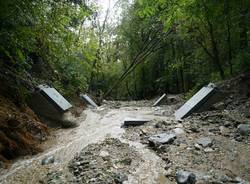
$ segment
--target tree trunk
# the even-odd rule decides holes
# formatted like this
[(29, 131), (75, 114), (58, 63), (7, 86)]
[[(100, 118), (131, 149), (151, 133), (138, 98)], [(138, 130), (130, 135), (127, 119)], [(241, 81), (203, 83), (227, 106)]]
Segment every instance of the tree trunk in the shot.
[(213, 61), (220, 75), (221, 79), (224, 79), (225, 77), (223, 67), (222, 67), (219, 55), (219, 52), (216, 40), (215, 41), (214, 29), (212, 24), (209, 18), (208, 8), (207, 7), (204, 2), (203, 6), (204, 4), (205, 13), (205, 17), (207, 22), (209, 35), (210, 35), (210, 39), (212, 48), (213, 57)]

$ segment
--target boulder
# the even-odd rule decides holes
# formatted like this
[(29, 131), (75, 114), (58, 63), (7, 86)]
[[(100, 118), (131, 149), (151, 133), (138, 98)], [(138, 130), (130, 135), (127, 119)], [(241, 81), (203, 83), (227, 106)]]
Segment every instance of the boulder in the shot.
[(240, 124), (237, 129), (237, 132), (241, 135), (243, 136), (250, 135), (250, 124)]

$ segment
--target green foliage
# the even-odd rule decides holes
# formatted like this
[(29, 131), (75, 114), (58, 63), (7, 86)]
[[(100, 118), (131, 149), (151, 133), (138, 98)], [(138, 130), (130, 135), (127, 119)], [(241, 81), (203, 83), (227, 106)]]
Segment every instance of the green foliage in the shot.
[[(76, 1), (32, 0), (17, 0), (15, 1), (1, 1), (0, 4), (0, 60), (2, 65), (5, 70), (10, 70), (18, 76), (22, 76), (24, 78), (28, 78), (28, 73), (32, 74), (33, 80), (42, 81), (46, 83), (53, 84), (66, 96), (75, 95), (78, 90), (82, 91), (86, 90), (88, 86), (87, 81), (89, 74), (89, 62), (94, 58), (90, 44), (85, 44), (87, 38), (82, 34), (83, 24), (92, 14), (92, 10), (82, 1)], [(39, 73), (35, 73), (33, 69), (38, 62), (42, 62), (42, 67)], [(85, 32), (92, 32), (87, 27)], [(88, 49), (83, 49), (85, 47)]]
[[(123, 14), (122, 24), (118, 26), (116, 41), (119, 42), (119, 55), (125, 70), (133, 60), (134, 57), (144, 49), (145, 44), (156, 38), (160, 38), (158, 48), (141, 62), (120, 86), (122, 96), (132, 96), (132, 98), (139, 99), (150, 97), (165, 92), (173, 93), (188, 92), (187, 96), (189, 97), (203, 85), (212, 81), (216, 81), (236, 75), (246, 69), (250, 66), (249, 60), (250, 56), (249, 33), (250, 23), (248, 19), (250, 16), (250, 2), (245, 0), (235, 1), (183, 0), (172, 0), (168, 1), (162, 0), (157, 1), (153, 0), (136, 0)], [(160, 36), (169, 31), (171, 33), (167, 36)], [(162, 25), (164, 29), (159, 29)]]

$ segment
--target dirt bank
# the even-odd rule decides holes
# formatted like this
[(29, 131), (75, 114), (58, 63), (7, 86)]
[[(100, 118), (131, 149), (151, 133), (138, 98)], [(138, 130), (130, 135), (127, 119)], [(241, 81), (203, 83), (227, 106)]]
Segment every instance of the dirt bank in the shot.
[(10, 100), (0, 95), (0, 165), (2, 164), (4, 165), (10, 163), (10, 161), (18, 156), (37, 153), (42, 150), (39, 148), (39, 144), (46, 139), (46, 137), (48, 134), (48, 130), (47, 126), (40, 122), (36, 115), (34, 114), (32, 110), (27, 107), (21, 107), (23, 108), (18, 107)]

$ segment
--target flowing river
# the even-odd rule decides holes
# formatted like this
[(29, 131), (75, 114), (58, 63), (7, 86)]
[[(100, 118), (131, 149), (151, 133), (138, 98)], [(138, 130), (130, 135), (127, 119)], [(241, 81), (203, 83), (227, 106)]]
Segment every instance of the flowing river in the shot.
[[(126, 132), (121, 126), (125, 117), (141, 117), (149, 119), (163, 119), (168, 117), (154, 115), (155, 108), (151, 107), (133, 107), (109, 108), (105, 106), (101, 106), (96, 109), (88, 109), (84, 111), (79, 119), (79, 126), (72, 129), (59, 129), (53, 132), (50, 139), (44, 143), (45, 150), (41, 153), (16, 160), (10, 168), (1, 171), (0, 179), (0, 183), (5, 184), (31, 184), (38, 183), (47, 174), (50, 169), (67, 170), (67, 163), (73, 158), (75, 154), (79, 152), (89, 144), (99, 142), (105, 139), (106, 136), (117, 138), (124, 142), (126, 142), (135, 147), (145, 161), (139, 166), (133, 174), (129, 175), (127, 183), (135, 184), (158, 183), (156, 184), (167, 183), (171, 183), (170, 181), (166, 181), (164, 174), (164, 167), (160, 158), (153, 152), (140, 143), (127, 140), (121, 137)], [(55, 164), (43, 165), (41, 163), (42, 159), (52, 154), (55, 158)]]

